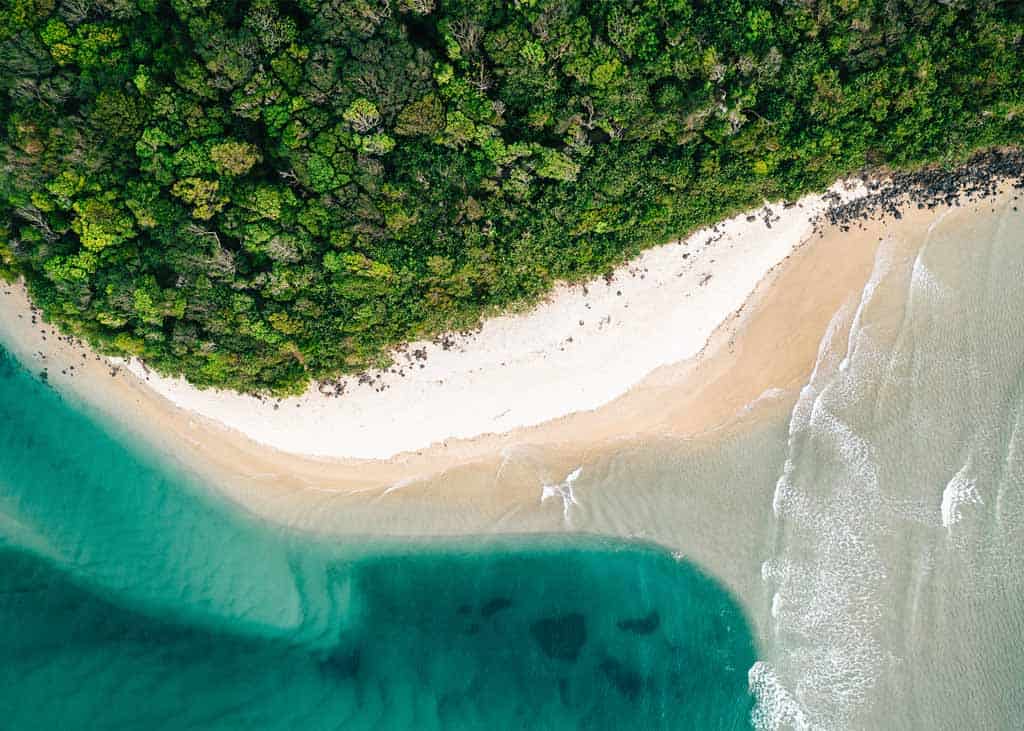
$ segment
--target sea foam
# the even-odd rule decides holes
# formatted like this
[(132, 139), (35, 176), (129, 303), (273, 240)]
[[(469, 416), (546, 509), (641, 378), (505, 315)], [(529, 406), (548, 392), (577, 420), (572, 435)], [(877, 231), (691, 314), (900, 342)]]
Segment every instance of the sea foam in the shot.
[(579, 505), (573, 489), (573, 485), (582, 473), (582, 467), (578, 467), (568, 474), (562, 482), (556, 485), (542, 485), (541, 503), (551, 498), (560, 498), (563, 505), (563, 517), (566, 524), (570, 523), (570, 508), (575, 505)]
[(880, 251), (871, 277), (861, 293), (845, 344), (835, 337), (850, 310), (838, 312), (823, 337), (813, 373), (803, 389), (791, 415), (786, 459), (773, 496), (773, 510), (780, 524), (778, 553), (762, 565), (762, 576), (769, 585), (772, 598), (770, 610), (774, 651), (768, 653), (768, 661), (751, 668), (750, 683), (758, 702), (753, 721), (759, 729), (841, 727), (851, 725), (877, 679), (877, 668), (884, 660), (883, 650), (873, 630), (880, 622), (880, 589), (887, 571), (874, 539), (879, 531), (880, 490), (875, 447), (846, 412), (870, 396), (868, 385), (881, 366), (880, 347), (867, 333), (867, 311), (881, 282), (891, 270), (888, 258)]
[(968, 461), (949, 481), (943, 491), (940, 509), (942, 525), (949, 529), (963, 518), (961, 509), (964, 505), (973, 504), (982, 504), (982, 499), (977, 489), (976, 480), (970, 476), (970, 462)]

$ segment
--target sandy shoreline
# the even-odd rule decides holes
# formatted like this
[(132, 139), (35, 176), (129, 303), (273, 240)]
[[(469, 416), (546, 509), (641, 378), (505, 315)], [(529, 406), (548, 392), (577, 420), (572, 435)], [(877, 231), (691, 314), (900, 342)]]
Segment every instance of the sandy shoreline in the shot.
[[(158, 454), (257, 515), (300, 528), (335, 533), (442, 535), (512, 531), (608, 530), (605, 525), (570, 524), (565, 511), (565, 478), (581, 465), (644, 445), (684, 441), (700, 445), (754, 420), (787, 413), (813, 367), (822, 335), (840, 308), (854, 308), (871, 273), (881, 241), (909, 240), (951, 210), (969, 216), (968, 207), (918, 210), (907, 205), (902, 220), (864, 221), (846, 233), (834, 226), (796, 247), (761, 279), (754, 292), (716, 329), (699, 356), (656, 368), (637, 385), (600, 408), (574, 413), (534, 426), (468, 439), (455, 439), (389, 459), (324, 459), (289, 453), (262, 445), (236, 430), (171, 403), (141, 379), (57, 335), (52, 327), (35, 321), (21, 285), (0, 286), (0, 339), (36, 372), (46, 366), (50, 385), (88, 408), (119, 432), (154, 447)], [(575, 487), (585, 493), (592, 475), (587, 467)], [(669, 536), (649, 536), (670, 546)], [(553, 488), (543, 501), (544, 487)], [(635, 278), (636, 287), (649, 281)]]
[[(760, 283), (753, 296), (718, 328), (701, 357), (653, 369), (640, 385), (601, 408), (569, 415), (537, 426), (465, 440), (450, 440), (435, 447), (385, 460), (317, 459), (270, 449), (213, 420), (173, 405), (146, 382), (121, 368), (113, 378), (111, 364), (58, 337), (52, 327), (33, 321), (23, 289), (15, 284), (0, 289), (0, 319), (5, 343), (26, 363), (47, 368), (50, 382), (63, 392), (81, 400), (110, 421), (147, 437), (187, 466), (201, 465), (199, 472), (215, 471), (228, 482), (244, 485), (246, 503), (262, 491), (263, 499), (290, 488), (340, 497), (387, 491), (396, 496), (395, 487), (473, 465), (486, 471), (516, 451), (543, 450), (558, 455), (536, 478), (556, 482), (564, 477), (580, 457), (611, 442), (697, 435), (728, 422), (760, 397), (766, 406), (800, 385), (813, 360), (820, 334), (839, 305), (859, 292), (870, 271), (878, 239), (886, 226), (873, 224), (852, 233), (833, 232), (783, 257), (785, 265), (775, 267)], [(479, 489), (465, 494), (466, 501), (479, 501)], [(458, 491), (448, 489), (445, 499), (458, 501)]]
[[(270, 523), (330, 539), (427, 538), (578, 532), (653, 542), (708, 568), (749, 607), (768, 602), (758, 568), (766, 551), (758, 521), (771, 507), (776, 464), (761, 461), (763, 493), (735, 492), (717, 481), (704, 483), (681, 471), (676, 484), (672, 474), (708, 460), (738, 459), (731, 446), (755, 442), (787, 425), (792, 409), (816, 362), (823, 335), (831, 327), (843, 341), (868, 281), (877, 267), (910, 266), (930, 227), (941, 219), (971, 222), (974, 211), (988, 211), (989, 200), (959, 208), (904, 209), (903, 217), (828, 228), (795, 250), (763, 278), (745, 304), (715, 331), (700, 356), (656, 369), (638, 385), (605, 406), (514, 431), (445, 443), (387, 460), (319, 459), (274, 450), (222, 425), (175, 406), (124, 368), (112, 375), (111, 364), (54, 335), (53, 328), (33, 322), (21, 286), (0, 286), (0, 340), (34, 371), (47, 366), (49, 383), (68, 398), (80, 403), (121, 436), (152, 451), (171, 468), (190, 477), (197, 486)], [(723, 529), (735, 533), (734, 539), (720, 540)]]
[[(836, 200), (815, 194), (792, 204), (772, 203), (675, 242), (651, 249), (615, 272), (613, 278), (598, 278), (580, 286), (559, 286), (544, 303), (525, 313), (491, 318), (474, 335), (413, 343), (396, 355), (393, 368), (343, 380), (341, 396), (323, 395), (314, 383), (302, 397), (277, 401), (261, 400), (231, 392), (195, 389), (182, 379), (168, 379), (149, 372), (136, 360), (126, 366), (172, 403), (234, 429), (257, 442), (285, 452), (327, 458), (386, 459), (453, 439), (468, 439), (536, 425), (574, 413), (596, 409), (625, 393), (658, 368), (697, 356), (715, 330), (745, 303), (760, 281), (813, 232), (811, 222)], [(867, 192), (858, 182), (833, 186), (832, 193), (846, 201)]]
[(489, 318), (475, 335), (446, 336), (433, 342), (414, 342), (394, 353), (393, 367), (325, 384), (313, 384), (303, 397), (272, 401), (218, 390), (200, 391), (182, 380), (156, 376), (136, 360), (124, 365), (176, 406), (219, 424), (267, 447), (292, 454), (330, 459), (385, 460), (446, 447), (452, 442), (506, 434), (604, 407), (636, 387), (658, 369), (692, 359), (703, 353), (713, 334), (745, 307), (754, 292), (775, 269), (829, 222), (836, 233), (866, 230), (882, 219), (893, 221), (922, 212), (926, 215), (996, 193), (1001, 181), (1022, 186), (1021, 163), (1013, 154), (993, 153), (955, 170), (928, 169), (885, 177), (841, 179), (823, 194), (805, 196), (795, 203), (771, 202), (677, 241), (648, 250), (610, 275), (576, 286), (559, 285), (546, 301), (528, 312)]

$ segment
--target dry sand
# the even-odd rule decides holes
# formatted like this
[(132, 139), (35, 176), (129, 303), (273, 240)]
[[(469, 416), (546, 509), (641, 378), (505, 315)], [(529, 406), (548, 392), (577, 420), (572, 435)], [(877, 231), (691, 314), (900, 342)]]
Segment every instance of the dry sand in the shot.
[[(172, 403), (235, 430), (260, 443), (285, 452), (328, 458), (385, 459), (445, 442), (533, 426), (570, 414), (599, 408), (628, 391), (657, 368), (695, 357), (721, 323), (742, 307), (762, 278), (811, 234), (810, 218), (827, 205), (820, 196), (809, 196), (788, 208), (779, 203), (727, 220), (711, 230), (701, 230), (685, 240), (653, 248), (615, 272), (611, 279), (598, 278), (582, 286), (557, 288), (547, 301), (526, 313), (489, 318), (472, 338), (458, 337), (444, 345), (431, 342), (411, 343), (389, 371), (369, 373), (364, 380), (349, 378), (343, 397), (324, 396), (313, 385), (305, 395), (276, 403), (225, 391), (198, 390), (183, 380), (150, 375), (137, 360), (126, 365)], [(859, 181), (854, 185), (837, 184), (832, 189), (846, 199), (861, 195), (866, 191)]]
[[(700, 440), (765, 413), (788, 409), (812, 368), (820, 338), (835, 312), (845, 303), (855, 303), (869, 275), (880, 238), (926, 227), (942, 210), (909, 212), (901, 222), (867, 223), (849, 233), (831, 232), (804, 242), (790, 242), (791, 251), (761, 279), (753, 294), (719, 325), (699, 356), (653, 369), (638, 385), (601, 407), (556, 418), (539, 425), (468, 439), (448, 439), (431, 447), (384, 460), (311, 458), (272, 449), (212, 420), (176, 406), (123, 367), (112, 377), (112, 364), (58, 337), (51, 327), (33, 322), (25, 294), (18, 284), (0, 289), (0, 335), (7, 346), (34, 368), (47, 367), (51, 384), (69, 397), (80, 400), (116, 428), (152, 444), (179, 467), (191, 471), (255, 513), (300, 527), (362, 533), (445, 534), (500, 530), (564, 530), (559, 499), (541, 503), (543, 485), (558, 486), (573, 469), (594, 456), (620, 448), (667, 439)], [(673, 323), (663, 332), (650, 335), (655, 345), (672, 339)], [(662, 280), (651, 277), (633, 280), (638, 289)], [(376, 395), (384, 407), (394, 391)], [(466, 397), (449, 385), (454, 401)]]

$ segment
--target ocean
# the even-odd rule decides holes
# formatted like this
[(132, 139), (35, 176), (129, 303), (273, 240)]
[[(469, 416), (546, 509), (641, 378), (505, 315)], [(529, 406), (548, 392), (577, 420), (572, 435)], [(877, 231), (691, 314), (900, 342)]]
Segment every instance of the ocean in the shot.
[(0, 368), (0, 725), (6, 729), (477, 729), (482, 728), (593, 729), (706, 727), (728, 729), (748, 727), (753, 702), (746, 675), (757, 654), (744, 613), (725, 589), (699, 568), (651, 545), (589, 536), (468, 537), (455, 541), (358, 539), (329, 540), (288, 530), (249, 516), (176, 471), (142, 446), (128, 444), (66, 401), (5, 353)]
[(1007, 195), (975, 216), (954, 209), (911, 242), (913, 255), (902, 260), (892, 254), (899, 241), (882, 244), (871, 279), (848, 316), (853, 323), (846, 338), (824, 336), (815, 368), (788, 418), (786, 457), (771, 500), (772, 546), (760, 569), (769, 600), (763, 658), (750, 674), (761, 703), (756, 717), (760, 726), (919, 729), (1019, 729), (1024, 715), (1024, 290), (1024, 218), (1015, 199)]
[[(386, 729), (1015, 729), (1024, 715), (1024, 216), (1009, 195), (976, 212), (954, 208), (926, 229), (885, 237), (864, 290), (838, 310), (821, 338), (814, 370), (798, 390), (768, 393), (735, 426), (694, 438), (627, 442), (591, 455), (559, 483), (535, 485), (543, 524), (517, 512), (492, 531), (455, 538), (421, 538), (433, 516), (406, 518), (392, 539), (332, 531), (331, 502), (318, 502), (320, 531), (300, 529), (294, 511), (279, 522), (256, 516), (138, 440), (57, 393), (9, 354), (0, 364), (0, 721), (4, 729), (231, 729), (235, 728)], [(536, 474), (521, 466), (537, 455), (512, 455), (503, 480)], [(376, 503), (359, 520), (371, 520), (391, 507)]]

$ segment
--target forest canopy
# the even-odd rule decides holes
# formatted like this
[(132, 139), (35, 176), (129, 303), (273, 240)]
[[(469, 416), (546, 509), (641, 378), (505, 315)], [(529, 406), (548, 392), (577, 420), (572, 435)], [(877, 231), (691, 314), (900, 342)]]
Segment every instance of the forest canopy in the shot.
[(482, 314), (540, 297), (559, 279), (575, 280), (605, 271), (629, 255), (765, 199), (792, 198), (865, 167), (955, 163), (977, 149), (1024, 140), (1024, 4), (991, 0), (388, 0), (2, 0), (0, 24), (0, 273), (23, 277), (46, 317), (107, 353), (138, 356), (160, 372), (184, 375), (195, 384), (254, 392), (295, 393), (309, 382), (383, 363), (394, 344), (476, 324)]

